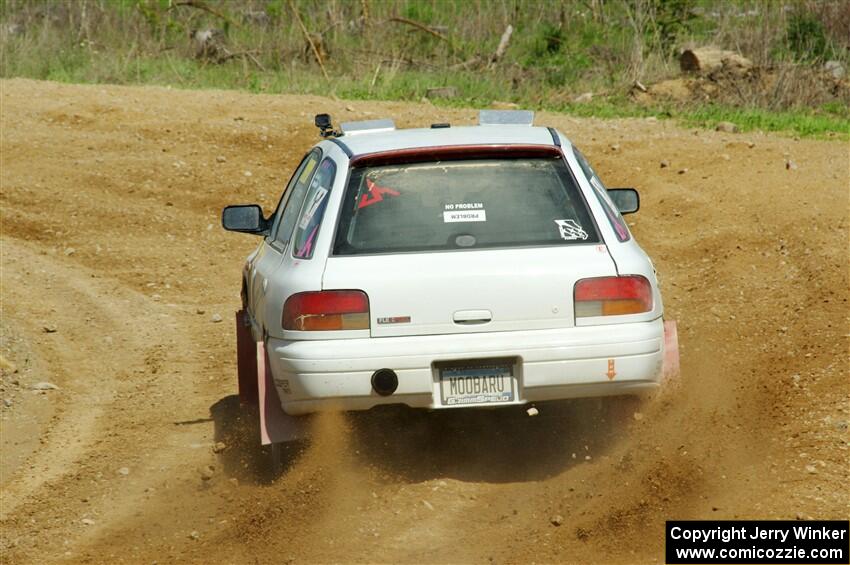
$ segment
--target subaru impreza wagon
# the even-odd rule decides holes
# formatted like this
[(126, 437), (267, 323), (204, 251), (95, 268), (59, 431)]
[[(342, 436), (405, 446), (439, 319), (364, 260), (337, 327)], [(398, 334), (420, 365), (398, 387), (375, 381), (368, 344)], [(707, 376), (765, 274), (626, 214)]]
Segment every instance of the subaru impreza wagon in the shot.
[(463, 409), (525, 404), (547, 400), (642, 393), (658, 387), (675, 343), (674, 326), (663, 322), (663, 304), (652, 262), (633, 237), (622, 215), (638, 211), (640, 198), (634, 188), (607, 189), (580, 151), (556, 129), (532, 126), (532, 112), (481, 111), (479, 126), (465, 127), (435, 124), (427, 128), (398, 130), (390, 120), (346, 123), (334, 132), (327, 114), (316, 117), (324, 139), (309, 150), (290, 179), (274, 212), (266, 218), (258, 205), (228, 206), (222, 215), (224, 229), (260, 235), (258, 248), (247, 258), (242, 277), (243, 310), (237, 314), (240, 395), (248, 402), (259, 402), (264, 420), (263, 443), (275, 442), (277, 419), (324, 410), (364, 410), (387, 403), (427, 409)]

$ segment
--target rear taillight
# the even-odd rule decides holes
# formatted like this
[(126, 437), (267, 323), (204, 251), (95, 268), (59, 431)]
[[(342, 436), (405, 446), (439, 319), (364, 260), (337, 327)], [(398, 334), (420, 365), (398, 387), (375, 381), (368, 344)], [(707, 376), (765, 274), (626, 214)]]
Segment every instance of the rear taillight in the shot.
[(576, 318), (585, 317), (621, 315), (642, 313), (651, 311), (653, 307), (653, 295), (650, 283), (645, 277), (637, 275), (626, 276), (604, 277), (584, 279), (578, 281), (574, 288), (575, 314)]
[(282, 325), (285, 330), (308, 331), (351, 330), (369, 329), (369, 304), (367, 295), (363, 292), (358, 290), (334, 290), (332, 291), (304, 292), (293, 295), (288, 298), (284, 306), (282, 318)]

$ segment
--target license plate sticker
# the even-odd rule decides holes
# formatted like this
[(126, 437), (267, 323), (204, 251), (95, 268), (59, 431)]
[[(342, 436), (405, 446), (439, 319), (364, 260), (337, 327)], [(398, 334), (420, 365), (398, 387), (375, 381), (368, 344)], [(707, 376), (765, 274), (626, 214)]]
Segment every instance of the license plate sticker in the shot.
[(443, 405), (456, 406), (510, 402), (514, 399), (513, 374), (512, 367), (505, 365), (496, 365), (492, 366), (454, 367), (440, 369), (440, 381)]

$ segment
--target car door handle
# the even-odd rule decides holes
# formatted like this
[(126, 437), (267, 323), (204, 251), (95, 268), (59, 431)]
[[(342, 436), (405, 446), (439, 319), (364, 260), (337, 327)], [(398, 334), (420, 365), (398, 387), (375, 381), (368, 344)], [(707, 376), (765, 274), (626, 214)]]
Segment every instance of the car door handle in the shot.
[(465, 324), (469, 325), (489, 323), (492, 319), (492, 313), (488, 310), (462, 310), (460, 311), (456, 311), (453, 315), (453, 321), (458, 324)]

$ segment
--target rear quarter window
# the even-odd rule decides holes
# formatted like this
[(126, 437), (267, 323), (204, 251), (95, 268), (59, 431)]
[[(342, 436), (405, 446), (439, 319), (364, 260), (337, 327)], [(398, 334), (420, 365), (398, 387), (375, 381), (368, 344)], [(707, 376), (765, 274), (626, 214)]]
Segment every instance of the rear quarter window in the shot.
[(293, 256), (297, 258), (306, 259), (312, 258), (315, 247), (315, 241), (324, 216), (329, 194), (332, 187), (336, 172), (336, 164), (327, 157), (319, 166), (309, 186), (293, 236)]
[(511, 159), (497, 158), (414, 163), (357, 168), (352, 170), (340, 214), (334, 248), (334, 254), (343, 255), (549, 245), (573, 245), (599, 242), (599, 237), (588, 210), (562, 158), (541, 158)]
[(591, 186), (596, 197), (599, 201), (604, 210), (606, 215), (620, 242), (627, 241), (632, 237), (626, 223), (616, 206), (608, 195), (607, 190), (599, 177), (579, 150), (574, 147), (574, 153), (581, 169)]
[(279, 213), (272, 231), (275, 240), (279, 245), (284, 246), (289, 243), (297, 219), (315, 171), (322, 154), (317, 150), (313, 150), (303, 161), (291, 180), (281, 200), (283, 208)]

